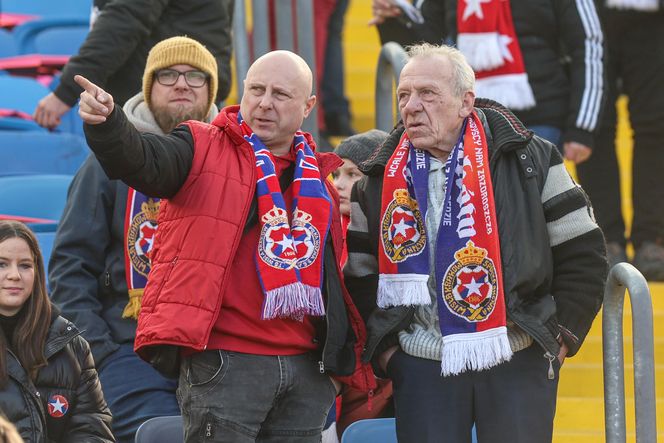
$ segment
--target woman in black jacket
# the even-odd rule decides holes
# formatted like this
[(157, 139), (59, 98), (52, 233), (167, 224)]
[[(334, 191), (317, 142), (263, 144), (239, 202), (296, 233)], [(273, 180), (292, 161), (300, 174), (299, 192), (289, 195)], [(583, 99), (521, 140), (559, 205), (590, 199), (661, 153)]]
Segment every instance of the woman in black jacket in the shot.
[(43, 261), (36, 238), (24, 224), (13, 221), (0, 221), (0, 409), (17, 428), (25, 442), (113, 442), (110, 413), (104, 399), (89, 347), (73, 324), (58, 315), (57, 309), (51, 305), (46, 292)]

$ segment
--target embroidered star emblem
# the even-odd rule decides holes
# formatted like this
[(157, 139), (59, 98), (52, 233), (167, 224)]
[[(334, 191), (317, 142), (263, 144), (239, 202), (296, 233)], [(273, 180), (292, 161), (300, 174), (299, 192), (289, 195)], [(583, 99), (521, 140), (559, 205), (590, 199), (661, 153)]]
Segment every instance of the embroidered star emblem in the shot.
[(285, 235), (284, 233), (281, 241), (279, 241), (275, 242), (281, 246), (283, 251), (287, 250), (288, 249), (294, 250), (293, 245), (293, 240)]
[(53, 412), (58, 412), (64, 414), (64, 410), (63, 409), (65, 405), (64, 403), (61, 403), (59, 398), (56, 398), (55, 401), (50, 403), (53, 409)]
[(464, 285), (468, 290), (468, 295), (476, 294), (481, 295), (480, 290), (480, 289), (484, 283), (485, 282), (481, 282), (479, 283), (475, 280), (474, 276), (469, 283)]
[(394, 225), (395, 230), (394, 235), (395, 238), (398, 235), (406, 236), (406, 230), (412, 227), (403, 220), (405, 219), (401, 219), (398, 223)]
[(511, 53), (508, 46), (512, 43), (513, 39), (506, 35), (501, 35), (497, 38), (499, 38), (500, 51), (502, 58), (510, 62), (514, 61)]
[(464, 10), (462, 20), (465, 21), (472, 15), (476, 15), (480, 20), (484, 19), (482, 8), (482, 3), (488, 3), (492, 0), (466, 0), (466, 6)]

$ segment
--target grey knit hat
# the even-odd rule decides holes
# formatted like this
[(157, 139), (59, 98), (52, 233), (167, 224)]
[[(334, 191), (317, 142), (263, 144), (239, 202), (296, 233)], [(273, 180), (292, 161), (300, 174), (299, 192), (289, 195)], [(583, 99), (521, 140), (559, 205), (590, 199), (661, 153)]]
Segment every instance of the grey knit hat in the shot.
[(388, 133), (377, 129), (373, 129), (366, 132), (354, 135), (344, 139), (334, 151), (338, 155), (343, 159), (346, 158), (358, 165), (367, 159), (376, 148), (381, 145), (388, 135)]

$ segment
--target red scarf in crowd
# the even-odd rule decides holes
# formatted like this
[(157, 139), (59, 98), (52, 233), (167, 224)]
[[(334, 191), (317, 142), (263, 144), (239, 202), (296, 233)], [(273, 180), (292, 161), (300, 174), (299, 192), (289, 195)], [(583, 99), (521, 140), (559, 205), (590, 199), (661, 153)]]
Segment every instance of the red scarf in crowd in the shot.
[(509, 0), (459, 0), (457, 9), (458, 49), (463, 53), (476, 74), (476, 86), (475, 91), (477, 96), (493, 99), (511, 109), (520, 110), (535, 107), (535, 99), (529, 83), (513, 22)]

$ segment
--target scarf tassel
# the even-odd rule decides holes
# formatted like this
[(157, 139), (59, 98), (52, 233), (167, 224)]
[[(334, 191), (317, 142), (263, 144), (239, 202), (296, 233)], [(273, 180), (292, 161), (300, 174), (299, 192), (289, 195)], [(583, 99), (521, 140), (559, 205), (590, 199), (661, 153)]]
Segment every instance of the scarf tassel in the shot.
[(144, 293), (144, 288), (139, 288), (137, 289), (129, 289), (129, 299), (127, 304), (124, 309), (122, 314), (122, 318), (132, 319), (137, 320), (140, 312), (143, 293)]
[(476, 93), (477, 97), (485, 97), (496, 101), (511, 109), (518, 110), (524, 110), (534, 107), (536, 103), (535, 98), (526, 73), (519, 74), (509, 74), (480, 78), (476, 79)]
[(427, 284), (429, 277), (428, 275), (412, 274), (380, 274), (379, 279), (377, 298), (377, 306), (383, 309), (395, 306), (405, 306), (428, 305), (432, 303)]
[(467, 334), (458, 334), (444, 337), (442, 354), (441, 371), (441, 376), (456, 375), (467, 370), (480, 371), (510, 360), (513, 355), (509, 342), (505, 326), (477, 333)]
[(460, 33), (457, 37), (457, 47), (463, 53), (471, 67), (476, 71), (486, 71), (497, 68), (505, 64), (500, 44), (500, 35), (496, 32), (485, 32), (483, 33)]
[(291, 318), (302, 322), (304, 315), (321, 316), (325, 316), (325, 311), (324, 304), (320, 288), (302, 284), (301, 282), (296, 282), (275, 288), (266, 292), (263, 308), (262, 317), (265, 320), (280, 318)]

